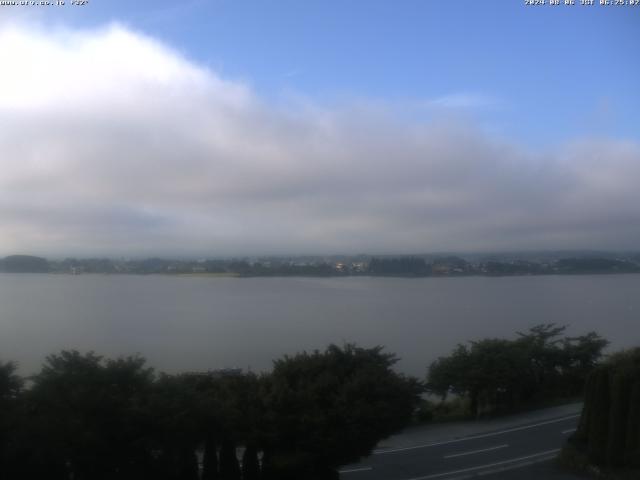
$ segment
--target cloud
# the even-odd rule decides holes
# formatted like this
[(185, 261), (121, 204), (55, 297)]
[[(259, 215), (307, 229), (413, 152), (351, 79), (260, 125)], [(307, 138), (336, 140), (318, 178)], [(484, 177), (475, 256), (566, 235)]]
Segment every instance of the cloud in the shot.
[(261, 98), (244, 82), (225, 79), (152, 38), (115, 24), (93, 31), (50, 31), (8, 24), (0, 26), (0, 52), (3, 74), (0, 78), (0, 212), (0, 253), (30, 252), (48, 255), (225, 255), (274, 253), (467, 251), (476, 250), (571, 248), (636, 248), (640, 239), (640, 189), (640, 146), (635, 142), (606, 139), (582, 139), (543, 154), (499, 141), (468, 124), (404, 119), (384, 109), (359, 104), (328, 108), (310, 103), (272, 104)]
[(427, 107), (431, 107), (447, 109), (469, 109), (488, 108), (498, 106), (501, 102), (492, 96), (474, 93), (455, 93), (432, 99), (426, 102)]

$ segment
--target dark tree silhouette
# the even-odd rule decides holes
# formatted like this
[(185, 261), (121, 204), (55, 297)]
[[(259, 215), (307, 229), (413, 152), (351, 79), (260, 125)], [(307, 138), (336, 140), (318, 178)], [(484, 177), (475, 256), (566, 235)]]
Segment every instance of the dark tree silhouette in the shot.
[[(19, 470), (20, 466), (15, 460), (16, 453), (15, 448), (15, 437), (20, 425), (17, 417), (19, 413), (19, 398), (22, 393), (23, 381), (16, 373), (16, 364), (9, 362), (6, 363), (0, 362), (0, 466), (0, 471), (4, 470), (8, 479)], [(2, 473), (0, 473), (0, 478), (2, 478)]]
[(230, 437), (223, 440), (220, 453), (220, 480), (240, 480), (241, 476), (241, 472), (240, 467), (236, 453), (236, 445)]
[(430, 392), (445, 399), (448, 393), (454, 393), (469, 399), (469, 415), (476, 417), (479, 413), (513, 409), (528, 402), (580, 395), (589, 372), (594, 368), (608, 342), (593, 332), (577, 337), (562, 337), (566, 327), (553, 324), (540, 324), (525, 333), (519, 333), (516, 340), (496, 339), (485, 339), (456, 347), (451, 355), (437, 359), (429, 366), (427, 387)]
[[(108, 360), (91, 352), (63, 351), (48, 358), (28, 389), (24, 389), (13, 364), (0, 364), (0, 478), (14, 480), (45, 478), (53, 480), (171, 480), (310, 479), (337, 478), (336, 467), (367, 454), (379, 440), (405, 426), (414, 411), (422, 388), (416, 380), (399, 375), (391, 369), (396, 357), (379, 348), (364, 349), (348, 345), (342, 348), (331, 345), (325, 352), (304, 353), (275, 361), (273, 373), (260, 376), (232, 371), (219, 371), (172, 375), (156, 375), (139, 356)], [(236, 454), (236, 447), (244, 448), (242, 469)], [(199, 473), (198, 454), (203, 456), (203, 470)], [(262, 451), (262, 466), (258, 460)]]
[(266, 385), (266, 407), (271, 420), (272, 436), (267, 447), (269, 468), (276, 469), (282, 478), (331, 478), (335, 473), (335, 468), (369, 454), (377, 442), (407, 425), (418, 402), (422, 386), (415, 380), (398, 374), (391, 369), (397, 357), (382, 352), (382, 348), (363, 349), (348, 344), (342, 348), (332, 345), (323, 352), (303, 353), (277, 360)]
[(211, 435), (205, 441), (203, 455), (203, 463), (202, 480), (217, 480), (219, 477), (218, 472), (218, 468), (217, 447)]
[(576, 449), (587, 457), (589, 462), (601, 466), (635, 468), (640, 469), (640, 347), (615, 354), (605, 363), (594, 370), (589, 376), (587, 383), (584, 407), (578, 428), (569, 440), (570, 447)]
[(26, 426), (31, 437), (38, 440), (39, 448), (33, 450), (31, 465), (36, 468), (43, 464), (55, 471), (64, 471), (78, 480), (108, 478), (118, 471), (119, 478), (131, 478), (144, 469), (151, 459), (146, 448), (147, 417), (145, 413), (145, 396), (152, 384), (152, 371), (144, 366), (144, 360), (136, 357), (106, 361), (92, 353), (83, 355), (75, 351), (64, 351), (57, 355), (49, 356), (40, 373), (33, 378), (33, 385), (26, 398), (29, 420)]
[(259, 465), (257, 448), (253, 445), (249, 444), (251, 445), (247, 445), (243, 454), (242, 463), (242, 480), (258, 480), (260, 477), (260, 469)]

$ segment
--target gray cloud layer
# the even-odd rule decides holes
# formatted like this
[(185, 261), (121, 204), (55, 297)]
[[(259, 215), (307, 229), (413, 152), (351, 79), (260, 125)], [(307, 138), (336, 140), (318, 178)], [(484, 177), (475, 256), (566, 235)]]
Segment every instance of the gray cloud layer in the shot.
[(640, 144), (606, 139), (584, 139), (542, 154), (497, 141), (469, 125), (449, 121), (409, 122), (379, 108), (324, 108), (311, 104), (276, 106), (264, 102), (245, 84), (225, 80), (150, 39), (116, 25), (94, 32), (49, 31), (6, 25), (0, 27), (0, 44), (14, 46), (0, 51), (3, 74), (0, 78), (0, 225), (0, 253), (23, 251), (53, 255), (130, 255), (165, 254), (222, 255), (264, 253), (359, 252), (412, 252), (468, 250), (588, 248), (637, 249), (640, 238)]

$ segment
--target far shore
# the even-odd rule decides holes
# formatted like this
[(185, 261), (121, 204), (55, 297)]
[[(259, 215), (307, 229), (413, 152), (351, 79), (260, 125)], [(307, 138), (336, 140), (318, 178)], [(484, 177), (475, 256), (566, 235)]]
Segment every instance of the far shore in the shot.
[(27, 274), (73, 276), (134, 276), (138, 277), (149, 276), (155, 276), (189, 278), (317, 278), (384, 278), (421, 279), (479, 278), (546, 277), (589, 276), (640, 275), (640, 272), (613, 272), (609, 271), (601, 272), (596, 271), (590, 272), (571, 272), (563, 273), (559, 272), (541, 273), (518, 273), (501, 275), (497, 274), (477, 274), (427, 275), (421, 275), (347, 274), (323, 275), (299, 274), (243, 274), (235, 272), (188, 272), (182, 273), (160, 272), (146, 273), (124, 272), (90, 272), (74, 273), (57, 271), (47, 272), (6, 272), (0, 271), (0, 274), (22, 275)]

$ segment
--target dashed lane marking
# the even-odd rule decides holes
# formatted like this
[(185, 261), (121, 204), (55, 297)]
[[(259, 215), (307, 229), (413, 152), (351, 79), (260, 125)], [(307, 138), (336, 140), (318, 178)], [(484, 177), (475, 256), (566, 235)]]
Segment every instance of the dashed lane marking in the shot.
[(454, 471), (440, 473), (417, 477), (414, 477), (407, 480), (426, 480), (460, 474), (472, 472), (485, 469), (489, 469), (515, 463), (542, 457), (556, 455), (561, 449), (555, 449), (530, 455), (484, 465), (472, 467)]
[(340, 474), (354, 473), (359, 472), (370, 471), (374, 469), (371, 467), (361, 467), (363, 468), (358, 468), (342, 470), (339, 471)]
[(502, 445), (480, 449), (472, 451), (459, 453), (456, 454), (446, 455), (443, 458), (447, 459), (480, 453), (497, 450), (499, 449), (506, 448), (510, 445), (506, 444), (503, 444), (505, 445)]

